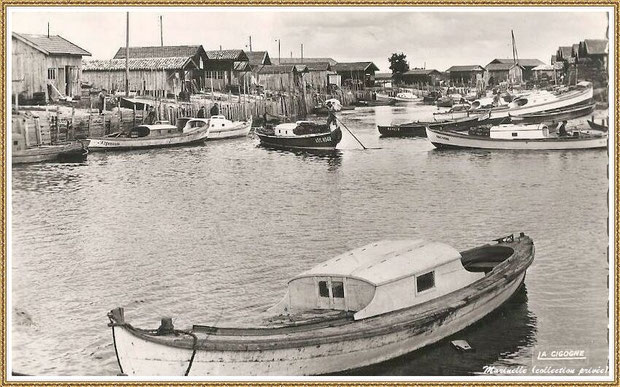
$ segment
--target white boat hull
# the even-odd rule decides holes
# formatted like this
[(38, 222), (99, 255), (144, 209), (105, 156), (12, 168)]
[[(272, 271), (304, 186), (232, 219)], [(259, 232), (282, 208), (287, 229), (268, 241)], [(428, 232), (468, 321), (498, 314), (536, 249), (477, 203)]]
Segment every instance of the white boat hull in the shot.
[(252, 123), (251, 118), (249, 121), (237, 122), (233, 122), (232, 125), (226, 125), (223, 127), (209, 127), (209, 132), (206, 140), (223, 139), (233, 138), (240, 137), (244, 137), (248, 136), (251, 129)]
[[(192, 349), (167, 346), (134, 336), (126, 327), (117, 325), (112, 327), (116, 352), (122, 372), (128, 375), (151, 376), (205, 376), (314, 375), (338, 372), (375, 364), (403, 355), (438, 341), (455, 333), (478, 321), (496, 309), (513, 295), (524, 279), (525, 271), (512, 280), (479, 298), (474, 302), (459, 307), (445, 319), (437, 318), (424, 330), (402, 325), (391, 332), (367, 338), (345, 339), (320, 345), (301, 345), (297, 347), (258, 351), (240, 347), (237, 351), (214, 351), (197, 350), (192, 360)], [(354, 324), (374, 324), (370, 319), (356, 322)]]
[(580, 138), (570, 137), (559, 137), (540, 139), (516, 139), (512, 140), (494, 139), (480, 136), (476, 136), (448, 131), (436, 131), (427, 128), (426, 131), (428, 140), (437, 148), (459, 148), (482, 149), (509, 150), (563, 150), (586, 149), (606, 148), (608, 140), (607, 135)]
[(126, 138), (120, 137), (116, 138), (112, 137), (108, 138), (97, 138), (89, 139), (88, 150), (91, 151), (124, 150), (143, 149), (163, 147), (187, 145), (201, 142), (206, 140), (208, 136), (208, 130), (204, 129), (186, 133), (180, 133), (168, 136), (156, 137), (150, 138), (146, 137), (136, 138)]

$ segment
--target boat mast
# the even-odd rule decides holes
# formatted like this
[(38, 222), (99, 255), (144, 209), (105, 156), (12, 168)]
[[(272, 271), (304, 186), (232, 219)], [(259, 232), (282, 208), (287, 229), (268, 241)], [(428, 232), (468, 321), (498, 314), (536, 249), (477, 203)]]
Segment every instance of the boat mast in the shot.
[(514, 65), (518, 65), (518, 54), (513, 30), (511, 30), (512, 44), (513, 61)]
[(125, 67), (125, 94), (128, 98), (129, 94), (129, 64), (128, 60), (129, 54), (128, 49), (129, 51), (129, 12), (127, 12), (126, 15), (126, 36)]

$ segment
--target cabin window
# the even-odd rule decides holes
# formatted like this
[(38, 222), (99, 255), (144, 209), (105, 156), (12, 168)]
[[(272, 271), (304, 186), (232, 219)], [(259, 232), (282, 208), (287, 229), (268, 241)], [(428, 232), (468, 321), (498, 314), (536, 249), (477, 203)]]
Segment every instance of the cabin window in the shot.
[(322, 298), (323, 297), (329, 298), (329, 293), (327, 281), (319, 281), (319, 294)]
[(343, 282), (339, 281), (332, 281), (332, 294), (334, 298), (344, 298), (344, 289)]
[(516, 132), (512, 132), (512, 137), (517, 137), (518, 135), (518, 133)]
[(56, 68), (48, 68), (48, 80), (56, 80)]
[(436, 286), (435, 285), (434, 271), (430, 272), (419, 276), (418, 275), (416, 279), (417, 291), (418, 293), (432, 288)]

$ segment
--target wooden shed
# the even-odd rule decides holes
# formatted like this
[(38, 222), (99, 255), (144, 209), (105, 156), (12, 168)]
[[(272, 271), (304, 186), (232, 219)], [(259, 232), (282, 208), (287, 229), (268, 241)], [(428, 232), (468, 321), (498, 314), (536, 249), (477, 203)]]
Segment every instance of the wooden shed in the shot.
[(271, 65), (263, 66), (258, 72), (258, 82), (265, 90), (278, 91), (288, 91), (302, 88), (303, 84), (303, 74), (307, 73), (308, 69), (306, 65), (296, 65)]
[(12, 66), (12, 79), (13, 93), (19, 95), (19, 99), (32, 100), (37, 92), (39, 99), (46, 101), (63, 97), (72, 97), (80, 94), (80, 85), (82, 66), (82, 57), (91, 55), (90, 53), (58, 35), (33, 35), (12, 32), (12, 50), (11, 54)]
[(205, 65), (207, 87), (212, 87), (217, 90), (225, 90), (232, 85), (239, 85), (239, 79), (234, 75), (235, 67), (240, 68), (239, 62), (247, 62), (250, 60), (243, 50), (237, 49), (229, 49), (225, 50), (206, 51), (207, 56), (206, 67)]
[(306, 87), (314, 89), (320, 92), (328, 87), (328, 78), (329, 74), (336, 74), (331, 70), (332, 65), (329, 60), (331, 58), (326, 58), (324, 62), (313, 60), (317, 58), (310, 58), (310, 60), (302, 58), (282, 58), (282, 62), (287, 65), (302, 65), (306, 67), (308, 71), (304, 76)]
[(438, 85), (441, 79), (441, 74), (438, 70), (434, 69), (412, 69), (402, 74), (402, 79), (403, 83), (410, 85)]
[(492, 62), (487, 65), (486, 68), (485, 80), (488, 85), (496, 85), (502, 82), (507, 82), (513, 84), (517, 84), (523, 82), (523, 74), (524, 68), (518, 63), (498, 63)]
[[(516, 62), (520, 65), (522, 73), (521, 79), (525, 82), (534, 78), (534, 73), (531, 71), (538, 66), (545, 65), (545, 63), (540, 60), (536, 59), (516, 59)], [(515, 59), (508, 58), (504, 59), (496, 58), (490, 62), (487, 66), (487, 72), (489, 69), (489, 65), (496, 64), (515, 64)], [(513, 72), (515, 77), (517, 76), (518, 70), (514, 68)]]
[(366, 87), (373, 87), (375, 79), (375, 72), (380, 70), (373, 62), (347, 62), (345, 63), (338, 63), (332, 66), (332, 70), (341, 76), (341, 80), (343, 85), (351, 86), (357, 89), (363, 89)]
[(475, 86), (479, 85), (483, 81), (485, 74), (485, 68), (479, 65), (455, 65), (447, 69), (446, 72), (448, 74), (450, 82), (456, 86), (464, 85)]

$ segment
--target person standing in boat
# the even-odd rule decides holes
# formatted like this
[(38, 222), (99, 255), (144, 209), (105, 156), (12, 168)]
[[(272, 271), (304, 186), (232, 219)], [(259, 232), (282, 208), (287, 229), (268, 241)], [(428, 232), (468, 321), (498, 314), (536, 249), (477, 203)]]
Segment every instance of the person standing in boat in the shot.
[(219, 115), (219, 107), (217, 103), (216, 103), (211, 107), (210, 112), (210, 116), (214, 116)]
[(149, 110), (147, 116), (144, 121), (145, 124), (150, 125), (155, 124), (155, 123), (157, 120), (156, 114), (155, 110), (153, 106), (149, 106)]
[(336, 113), (335, 104), (330, 101), (326, 101), (326, 106), (328, 111), (327, 126), (330, 131), (331, 131), (331, 126), (332, 122), (335, 126), (337, 126), (336, 122), (336, 118), (335, 111)]
[(566, 127), (567, 121), (563, 121), (560, 126), (558, 132), (560, 137), (563, 137), (568, 136), (568, 132), (566, 131)]
[(201, 106), (198, 112), (197, 113), (197, 118), (206, 118), (206, 110), (204, 106)]

